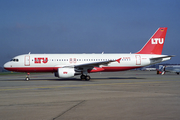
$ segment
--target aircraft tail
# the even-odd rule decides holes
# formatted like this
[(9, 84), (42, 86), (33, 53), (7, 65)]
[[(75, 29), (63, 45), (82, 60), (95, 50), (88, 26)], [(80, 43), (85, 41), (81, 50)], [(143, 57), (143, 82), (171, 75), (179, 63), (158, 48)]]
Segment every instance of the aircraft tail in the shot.
[(153, 35), (143, 47), (140, 51), (135, 54), (156, 54), (161, 55), (163, 49), (164, 41), (165, 43), (165, 38), (167, 30), (167, 27), (161, 27), (157, 29), (157, 30)]

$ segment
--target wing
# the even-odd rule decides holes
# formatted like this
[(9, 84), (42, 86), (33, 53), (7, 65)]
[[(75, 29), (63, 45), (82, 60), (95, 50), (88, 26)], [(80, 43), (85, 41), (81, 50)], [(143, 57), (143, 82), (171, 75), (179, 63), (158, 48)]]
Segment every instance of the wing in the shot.
[(67, 67), (71, 68), (75, 68), (76, 71), (83, 71), (89, 69), (93, 69), (95, 67), (99, 67), (101, 65), (107, 65), (112, 62), (116, 62), (120, 63), (121, 58), (120, 58), (116, 60), (113, 60), (103, 61), (97, 62), (93, 62), (89, 63), (81, 64), (70, 66), (63, 66), (63, 68), (67, 68)]
[(76, 68), (88, 68), (86, 67), (90, 68), (99, 67), (101, 65), (107, 65), (112, 62), (116, 62), (115, 61), (109, 60), (110, 61), (105, 61), (97, 62), (87, 63), (73, 66)]

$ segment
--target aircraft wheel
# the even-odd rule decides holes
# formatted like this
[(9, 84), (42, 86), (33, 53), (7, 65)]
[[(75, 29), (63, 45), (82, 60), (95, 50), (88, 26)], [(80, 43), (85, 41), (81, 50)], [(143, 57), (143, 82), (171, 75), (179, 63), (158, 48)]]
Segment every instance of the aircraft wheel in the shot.
[(86, 78), (86, 76), (84, 75), (82, 75), (80, 76), (81, 80), (85, 80)]
[(31, 79), (28, 77), (26, 77), (25, 80), (28, 81)]
[(85, 78), (86, 81), (89, 81), (91, 79), (89, 75), (88, 74)]
[(179, 72), (177, 72), (177, 75), (179, 75)]

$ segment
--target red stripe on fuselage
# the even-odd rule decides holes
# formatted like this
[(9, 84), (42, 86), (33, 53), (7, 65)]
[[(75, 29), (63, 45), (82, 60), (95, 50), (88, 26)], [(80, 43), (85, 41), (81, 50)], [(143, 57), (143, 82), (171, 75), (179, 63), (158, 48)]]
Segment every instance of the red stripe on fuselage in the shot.
[(56, 72), (58, 68), (59, 67), (55, 68), (57, 67), (8, 67), (10, 68), (5, 68), (6, 70), (18, 72)]
[[(9, 67), (4, 69), (6, 69), (6, 70), (18, 72), (57, 72), (57, 71), (59, 67)], [(121, 71), (133, 69), (138, 68), (140, 67), (131, 66), (127, 66), (129, 67), (101, 67), (103, 68), (95, 67), (94, 69), (90, 70), (88, 70), (89, 73), (98, 72), (106, 72)]]
[(122, 71), (133, 69), (139, 68), (141, 67), (135, 67), (131, 66), (133, 67), (130, 66), (128, 67), (103, 67), (102, 66), (101, 71), (98, 69), (93, 69), (88, 71), (89, 73), (96, 72), (109, 72)]

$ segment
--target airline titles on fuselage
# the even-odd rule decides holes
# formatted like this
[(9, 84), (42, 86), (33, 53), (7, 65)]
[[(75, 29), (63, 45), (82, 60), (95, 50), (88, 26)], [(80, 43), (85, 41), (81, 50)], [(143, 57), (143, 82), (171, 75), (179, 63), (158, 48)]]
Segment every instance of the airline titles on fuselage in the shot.
[[(49, 62), (47, 61), (69, 61), (70, 64), (74, 64), (78, 62), (78, 61), (80, 62), (83, 61), (81, 62), (86, 61), (90, 61), (94, 62), (101, 61), (116, 60), (117, 59), (79, 59), (75, 58), (63, 59), (49, 59), (46, 57), (44, 58), (40, 57), (36, 57), (35, 59), (34, 57), (34, 62), (35, 64), (39, 64), (44, 63), (45, 64)], [(123, 57), (119, 60), (122, 61), (131, 61), (131, 57)]]

